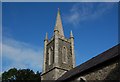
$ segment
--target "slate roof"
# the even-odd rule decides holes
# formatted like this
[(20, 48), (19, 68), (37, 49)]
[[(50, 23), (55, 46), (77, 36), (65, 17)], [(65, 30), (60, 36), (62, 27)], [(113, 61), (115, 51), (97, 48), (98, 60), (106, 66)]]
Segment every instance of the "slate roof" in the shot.
[(59, 78), (57, 79), (60, 80), (66, 80), (78, 74), (80, 74), (80, 73), (85, 71), (93, 67), (103, 63), (114, 58), (118, 58), (118, 55), (120, 55), (120, 52), (118, 52), (118, 46), (120, 49), (120, 44), (117, 45), (102, 53), (96, 56), (84, 63), (74, 68), (67, 72)]

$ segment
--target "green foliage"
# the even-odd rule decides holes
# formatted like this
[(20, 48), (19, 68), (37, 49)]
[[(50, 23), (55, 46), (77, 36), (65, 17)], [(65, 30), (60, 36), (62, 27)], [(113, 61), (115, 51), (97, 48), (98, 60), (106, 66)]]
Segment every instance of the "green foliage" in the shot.
[(41, 73), (37, 71), (35, 74), (34, 71), (29, 69), (21, 69), (17, 70), (16, 68), (13, 68), (7, 71), (8, 72), (5, 71), (2, 75), (2, 79), (3, 81), (10, 80), (41, 80), (40, 75)]

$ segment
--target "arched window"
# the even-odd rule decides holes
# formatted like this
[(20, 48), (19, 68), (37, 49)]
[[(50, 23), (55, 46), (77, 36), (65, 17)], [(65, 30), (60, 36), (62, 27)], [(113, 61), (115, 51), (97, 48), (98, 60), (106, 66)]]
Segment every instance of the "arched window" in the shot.
[(64, 46), (63, 45), (62, 52), (62, 59), (63, 63), (67, 63), (67, 48)]
[(53, 46), (51, 46), (48, 50), (48, 65), (52, 65), (50, 64), (54, 63), (54, 57), (53, 50)]
[(83, 77), (78, 78), (80, 79), (80, 82), (87, 82), (85, 78)]
[(48, 64), (51, 65), (51, 49), (49, 47), (48, 52)]

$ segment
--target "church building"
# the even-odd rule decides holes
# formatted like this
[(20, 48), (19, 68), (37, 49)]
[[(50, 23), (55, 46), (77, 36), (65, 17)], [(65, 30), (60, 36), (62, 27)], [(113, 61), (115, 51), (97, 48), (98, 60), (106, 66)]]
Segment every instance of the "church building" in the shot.
[(44, 58), (43, 71), (41, 76), (42, 80), (56, 80), (64, 74), (64, 73), (69, 71), (69, 70), (74, 68), (75, 66), (75, 62), (74, 47), (74, 38), (71, 30), (70, 34), (70, 38), (65, 38), (63, 28), (61, 19), (60, 14), (60, 10), (58, 9), (57, 17), (56, 19), (56, 23), (54, 29), (54, 33), (51, 39), (49, 41), (48, 39), (48, 35), (46, 32), (46, 36), (44, 42)]
[(76, 67), (75, 66), (75, 62), (74, 45), (74, 38), (71, 30), (70, 35), (70, 37), (68, 38), (65, 37), (60, 14), (60, 10), (58, 8), (58, 10), (55, 27), (54, 28), (54, 33), (51, 39), (49, 41), (48, 36), (47, 32), (46, 35), (44, 42), (44, 55), (43, 70), (41, 76), (41, 80), (54, 80), (62, 82), (66, 82), (67, 81), (72, 82), (76, 81), (83, 82), (87, 82), (91, 81), (98, 82), (98, 80), (101, 80), (103, 82), (107, 82), (111, 80), (114, 80), (114, 82), (119, 82), (120, 78), (119, 77), (119, 73), (120, 69), (119, 60), (120, 53), (118, 51), (120, 47), (120, 44), (117, 45), (96, 56), (82, 64)]

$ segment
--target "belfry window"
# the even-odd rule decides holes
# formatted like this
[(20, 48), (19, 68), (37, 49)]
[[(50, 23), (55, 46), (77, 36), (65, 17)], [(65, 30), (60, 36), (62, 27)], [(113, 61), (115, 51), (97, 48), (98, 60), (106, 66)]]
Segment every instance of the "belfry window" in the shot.
[(48, 54), (48, 64), (51, 65), (51, 49), (49, 47)]
[(64, 46), (62, 49), (62, 59), (63, 63), (67, 63), (67, 48)]
[(53, 62), (54, 64), (54, 56), (53, 51), (53, 47), (51, 46), (48, 50), (48, 63), (50, 66)]

